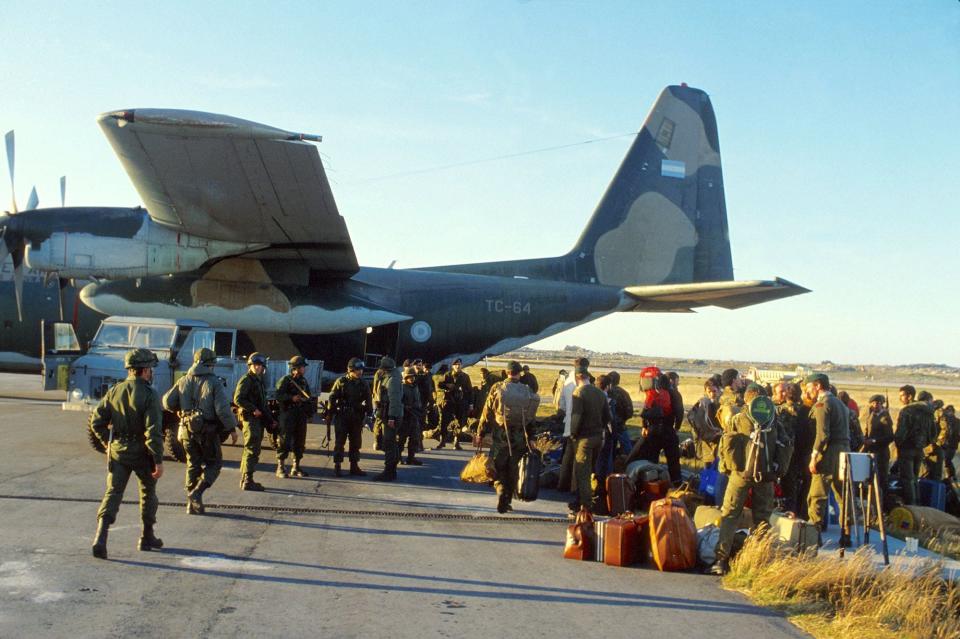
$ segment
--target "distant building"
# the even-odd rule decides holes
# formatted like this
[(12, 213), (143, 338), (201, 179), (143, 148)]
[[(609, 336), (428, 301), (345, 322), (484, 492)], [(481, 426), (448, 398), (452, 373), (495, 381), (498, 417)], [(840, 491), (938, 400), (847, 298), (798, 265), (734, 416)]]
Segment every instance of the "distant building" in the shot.
[(745, 377), (759, 384), (773, 384), (785, 381), (789, 382), (800, 381), (810, 372), (802, 366), (798, 366), (793, 370), (760, 369), (756, 367), (750, 367), (746, 373)]

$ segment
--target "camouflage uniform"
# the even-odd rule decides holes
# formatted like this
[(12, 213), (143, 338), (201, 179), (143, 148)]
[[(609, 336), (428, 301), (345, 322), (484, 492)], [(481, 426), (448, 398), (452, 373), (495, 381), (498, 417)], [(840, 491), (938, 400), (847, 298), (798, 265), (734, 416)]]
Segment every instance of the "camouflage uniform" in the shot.
[[(259, 485), (252, 479), (260, 458), (264, 427), (273, 421), (267, 403), (265, 388), (262, 378), (250, 370), (238, 381), (234, 394), (233, 402), (238, 406), (244, 442), (240, 466), (241, 479), (240, 483), (241, 487)], [(260, 417), (253, 416), (256, 409), (262, 413)]]
[(518, 424), (508, 425), (504, 422), (503, 395), (507, 384), (519, 384), (529, 389), (517, 380), (509, 379), (494, 383), (486, 397), (479, 421), (477, 436), (481, 438), (490, 432), (492, 441), (490, 451), (490, 456), (494, 467), (495, 479), (494, 485), (498, 495), (498, 511), (502, 513), (511, 510), (510, 504), (516, 489), (519, 463), (528, 446), (527, 442), (530, 435), (527, 429), (536, 413), (540, 397), (530, 390), (528, 394), (530, 421), (521, 428)]
[(923, 450), (930, 442), (934, 426), (933, 421), (933, 409), (925, 402), (915, 401), (902, 408), (898, 416), (894, 439), (898, 455), (899, 478), (902, 487), (904, 504), (909, 505), (917, 504), (917, 478), (923, 459)]
[(311, 398), (311, 392), (308, 382), (302, 375), (296, 376), (290, 372), (277, 382), (275, 398), (280, 406), (278, 444), (277, 449), (278, 473), (285, 474), (284, 463), (289, 454), (293, 454), (294, 460), (292, 473), (306, 475), (299, 466), (305, 450), (307, 423), (316, 411), (316, 400)]
[(396, 468), (398, 463), (397, 436), (397, 429), (403, 416), (402, 389), (403, 385), (401, 373), (391, 358), (385, 357), (381, 362), (380, 367), (374, 376), (372, 394), (376, 422), (379, 426), (382, 434), (382, 445), (384, 452), (384, 471), (373, 479), (377, 481), (391, 481), (396, 479)]
[(608, 427), (610, 420), (610, 410), (607, 395), (593, 384), (579, 384), (573, 392), (571, 422), (571, 444), (574, 448), (574, 475), (576, 479), (577, 499), (571, 504), (573, 511), (583, 506), (592, 511), (594, 507), (594, 503), (591, 481), (595, 460), (602, 443), (602, 434)]
[(810, 412), (810, 418), (815, 426), (815, 436), (811, 458), (816, 462), (816, 472), (811, 477), (811, 485), (807, 502), (809, 521), (821, 531), (826, 528), (826, 510), (828, 499), (828, 491), (832, 487), (838, 504), (840, 500), (842, 479), (839, 475), (839, 463), (840, 453), (850, 451), (849, 439), (850, 435), (848, 410), (838, 398), (828, 391), (822, 391)]
[(196, 494), (197, 498), (208, 488), (212, 486), (221, 472), (222, 464), (221, 435), (225, 436), (236, 429), (237, 422), (230, 406), (230, 399), (221, 381), (214, 373), (213, 352), (203, 348), (210, 355), (210, 359), (197, 361), (191, 368), (163, 397), (163, 408), (170, 412), (198, 410), (202, 413), (204, 425), (201, 433), (191, 434), (180, 428), (177, 436), (183, 444), (186, 454), (185, 488), (189, 498), (188, 513), (202, 512), (202, 504), (198, 507), (190, 495)]
[(343, 460), (345, 445), (349, 439), (349, 460), (352, 474), (359, 474), (359, 463), (364, 419), (372, 410), (373, 405), (370, 387), (364, 379), (344, 375), (337, 379), (332, 388), (329, 397), (335, 430), (334, 462), (337, 473)]

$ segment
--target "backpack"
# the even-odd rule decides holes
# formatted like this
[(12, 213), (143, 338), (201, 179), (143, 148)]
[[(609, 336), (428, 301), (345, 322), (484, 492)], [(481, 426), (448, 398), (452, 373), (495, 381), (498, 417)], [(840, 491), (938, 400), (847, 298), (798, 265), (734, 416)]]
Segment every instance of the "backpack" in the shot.
[(505, 383), (502, 388), (500, 410), (496, 416), (497, 423), (508, 430), (519, 429), (524, 429), (529, 422), (535, 417), (535, 409), (531, 410), (532, 391), (525, 385), (521, 383)]
[(179, 422), (178, 437), (181, 441), (187, 441), (191, 437), (200, 436), (203, 431), (205, 420), (202, 412), (199, 408), (199, 398), (202, 391), (205, 380), (201, 378), (197, 387), (196, 397), (194, 397), (193, 408), (189, 410), (180, 410), (178, 413)]
[(777, 477), (777, 444), (778, 446), (776, 415), (772, 401), (767, 396), (760, 396), (753, 399), (745, 412), (753, 427), (749, 439), (746, 450), (746, 463), (743, 474), (757, 482), (775, 481)]

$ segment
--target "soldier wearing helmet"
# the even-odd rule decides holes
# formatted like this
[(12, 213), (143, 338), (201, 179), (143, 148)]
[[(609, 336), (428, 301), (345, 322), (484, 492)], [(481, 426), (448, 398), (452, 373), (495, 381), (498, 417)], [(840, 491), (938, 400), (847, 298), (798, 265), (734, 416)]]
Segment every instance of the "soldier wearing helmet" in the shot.
[(343, 461), (345, 444), (349, 441), (349, 449), (350, 475), (355, 476), (367, 475), (359, 466), (360, 451), (362, 443), (362, 430), (365, 418), (372, 412), (373, 403), (370, 388), (366, 380), (362, 379), (364, 364), (360, 358), (353, 358), (348, 362), (347, 373), (336, 380), (330, 392), (329, 403), (335, 429), (334, 464), (335, 475), (339, 477), (342, 473), (341, 466)]
[(179, 414), (181, 426), (178, 430), (178, 438), (183, 444), (186, 455), (186, 471), (185, 488), (187, 495), (187, 514), (204, 514), (202, 495), (216, 480), (220, 473), (222, 465), (221, 443), (229, 436), (235, 445), (237, 441), (237, 422), (230, 406), (230, 398), (221, 379), (216, 376), (214, 369), (216, 358), (215, 352), (208, 348), (201, 348), (194, 353), (194, 365), (163, 397), (163, 409)]
[(233, 402), (237, 407), (242, 426), (244, 442), (240, 468), (241, 473), (240, 488), (249, 491), (263, 491), (264, 487), (253, 478), (260, 455), (264, 428), (273, 429), (274, 420), (268, 408), (263, 377), (266, 370), (267, 357), (255, 351), (247, 359), (248, 371), (237, 383), (234, 393)]
[(374, 477), (374, 481), (394, 481), (397, 477), (396, 468), (398, 463), (397, 438), (397, 430), (403, 416), (403, 384), (400, 369), (396, 367), (395, 361), (389, 357), (383, 357), (373, 379), (372, 396), (376, 422), (382, 432), (382, 445), (384, 452), (384, 471)]
[(124, 361), (129, 376), (108, 390), (91, 415), (91, 429), (104, 446), (108, 457), (107, 487), (98, 514), (98, 528), (91, 551), (95, 557), (106, 559), (108, 530), (114, 522), (130, 475), (135, 474), (140, 485), (140, 496), (142, 531), (138, 546), (143, 552), (162, 547), (162, 541), (154, 535), (154, 528), (159, 503), (156, 493), (156, 483), (163, 473), (162, 413), (160, 399), (151, 385), (154, 368), (159, 361), (151, 350), (139, 348), (127, 352)]
[[(414, 366), (404, 368), (403, 375), (402, 399), (403, 405), (403, 414), (398, 431), (398, 455), (401, 464), (421, 466), (423, 462), (415, 458), (418, 442), (418, 431), (422, 432), (421, 425), (423, 410), (423, 405), (417, 384), (417, 371)], [(405, 445), (408, 450), (406, 459), (403, 459), (403, 452)]]
[(307, 362), (301, 355), (292, 356), (288, 363), (290, 372), (277, 382), (275, 397), (280, 406), (276, 477), (285, 478), (289, 476), (285, 466), (286, 457), (292, 453), (294, 460), (290, 475), (297, 477), (305, 477), (309, 475), (301, 468), (301, 462), (305, 449), (307, 422), (316, 412), (316, 398), (311, 394), (311, 390), (305, 376)]

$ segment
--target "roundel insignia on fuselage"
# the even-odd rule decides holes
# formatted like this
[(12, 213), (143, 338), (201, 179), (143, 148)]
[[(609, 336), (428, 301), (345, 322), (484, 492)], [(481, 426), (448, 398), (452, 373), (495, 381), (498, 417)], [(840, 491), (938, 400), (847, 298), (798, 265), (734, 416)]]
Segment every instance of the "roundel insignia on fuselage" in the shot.
[(432, 328), (426, 321), (415, 321), (410, 328), (410, 334), (413, 340), (420, 343), (428, 341), (432, 334)]

